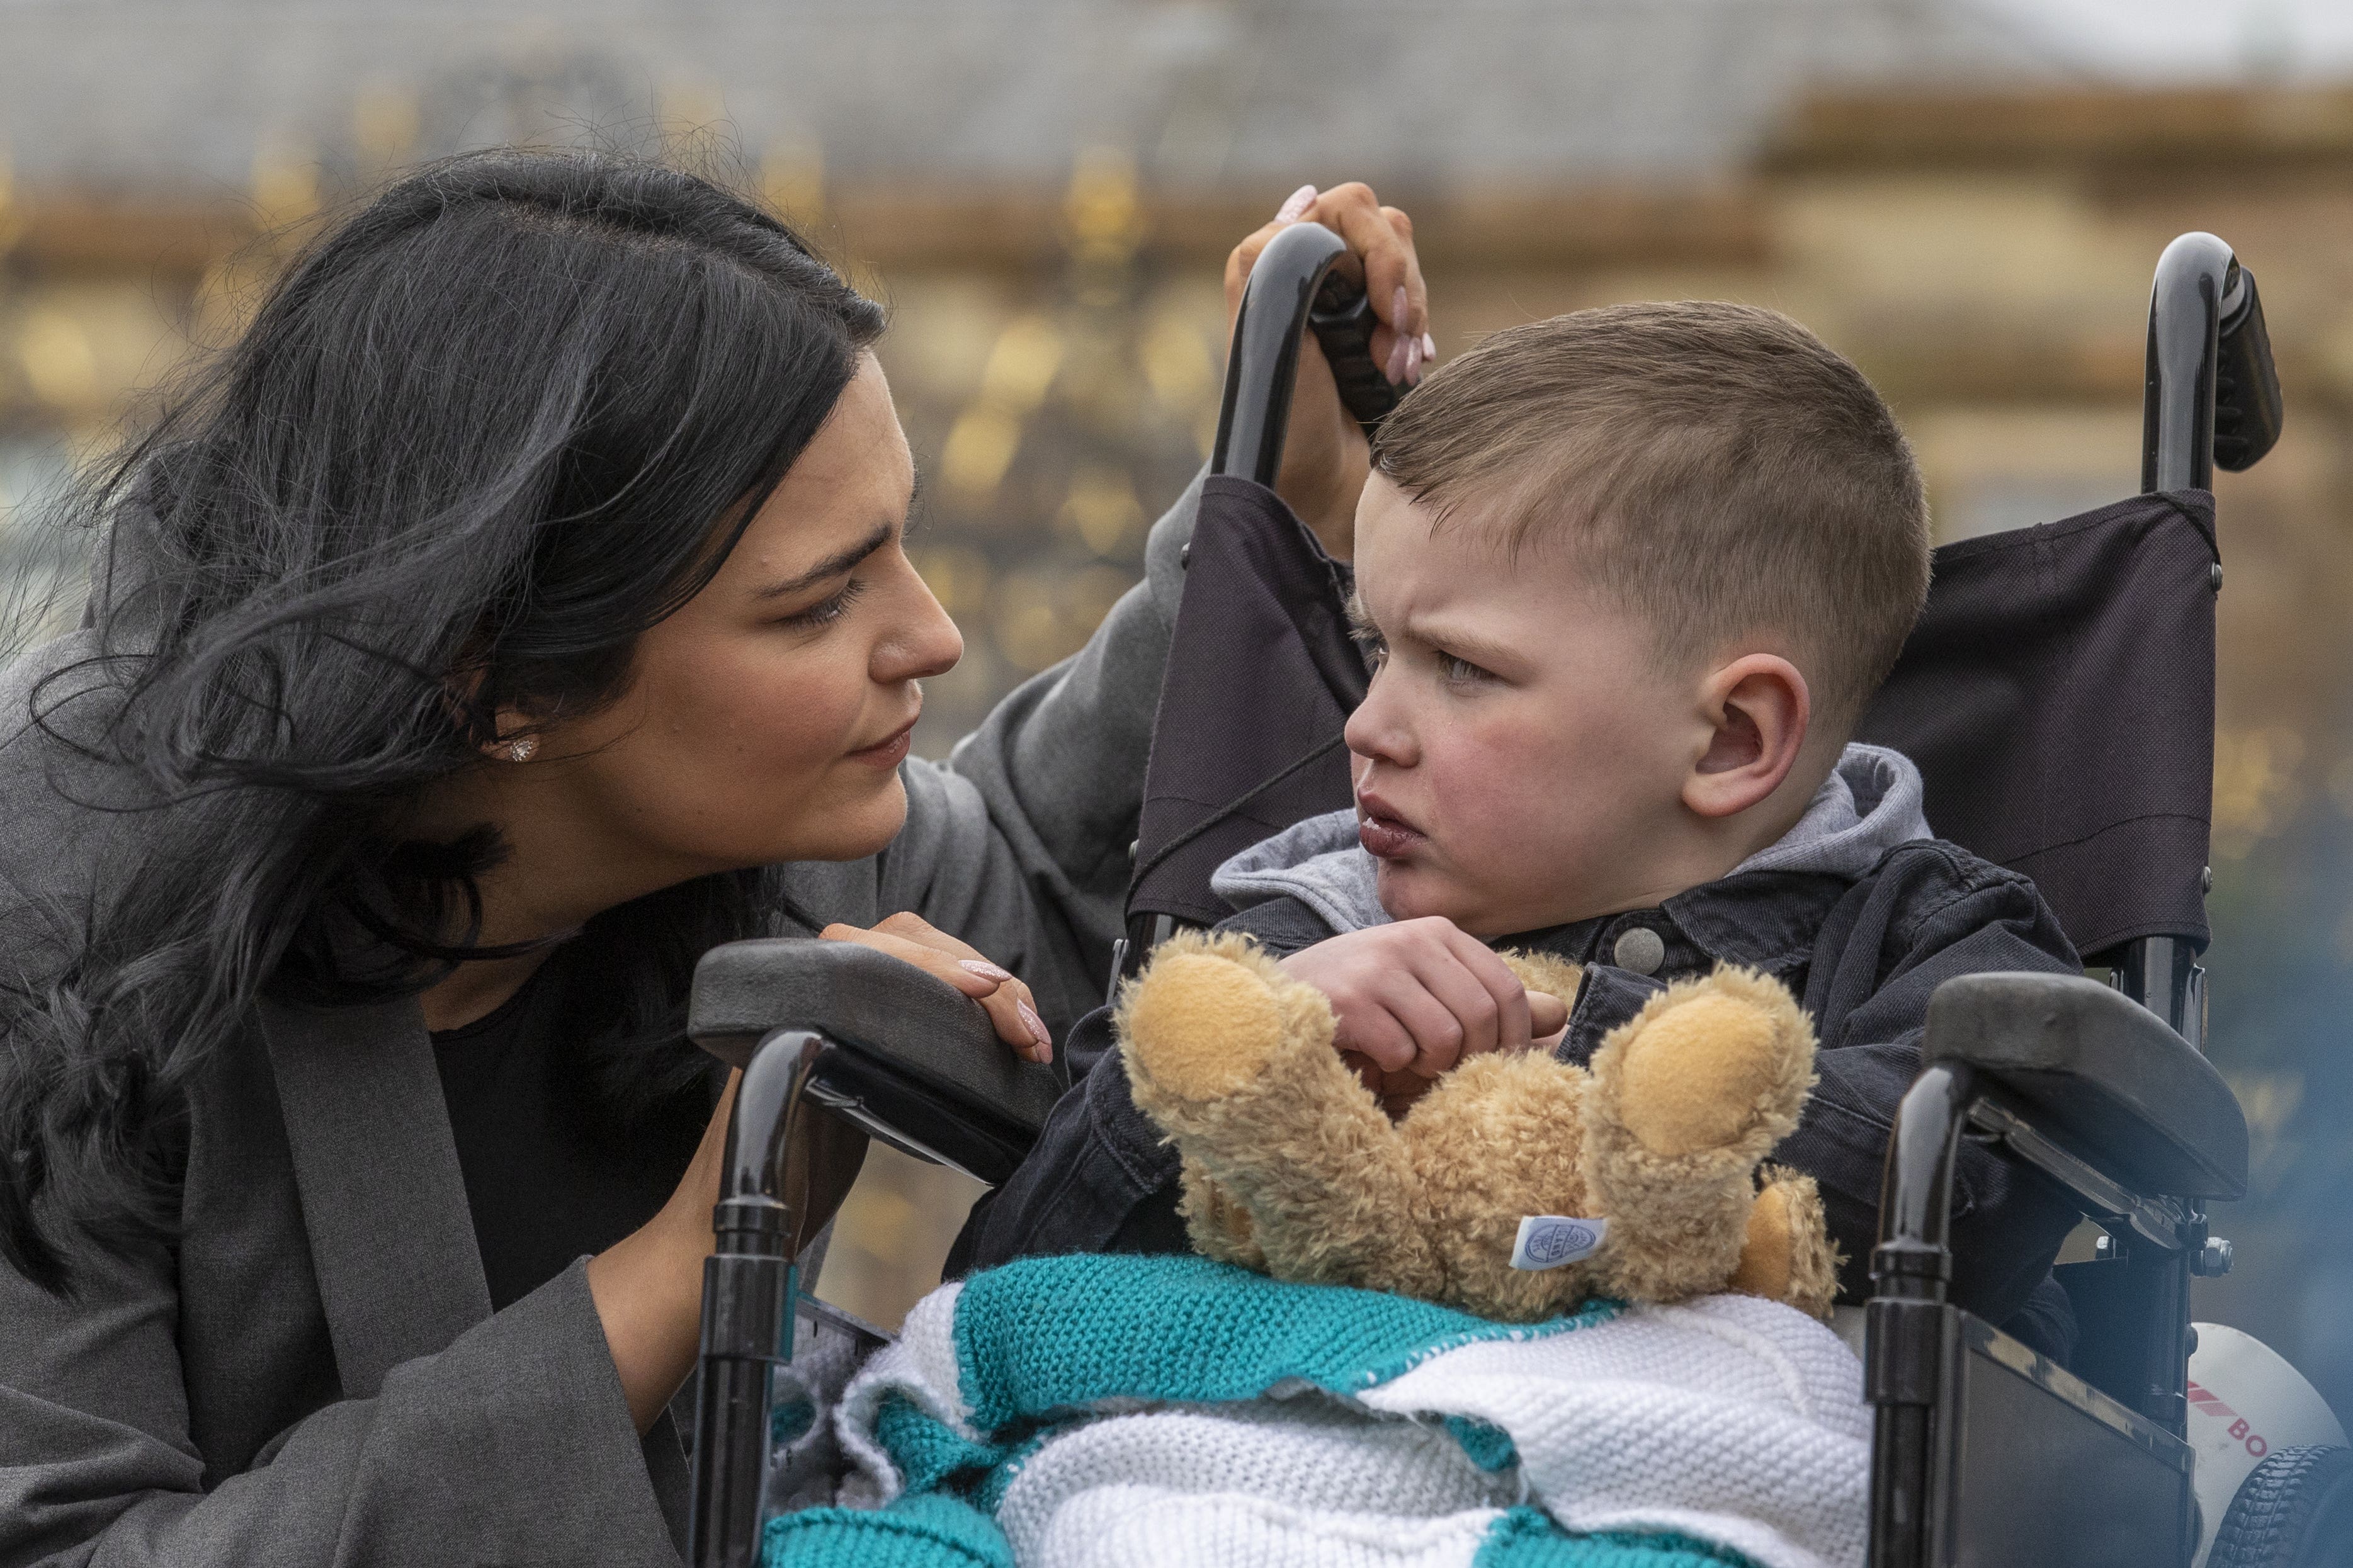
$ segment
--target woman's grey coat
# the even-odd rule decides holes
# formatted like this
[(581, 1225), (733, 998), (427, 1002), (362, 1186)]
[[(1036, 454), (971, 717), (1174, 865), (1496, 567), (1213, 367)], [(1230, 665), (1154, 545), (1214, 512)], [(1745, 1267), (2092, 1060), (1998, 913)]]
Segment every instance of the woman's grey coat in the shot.
[[(677, 1432), (667, 1416), (641, 1442), (634, 1430), (580, 1264), (492, 1315), (430, 1044), (415, 1000), (328, 1011), (269, 1003), (193, 1088), (179, 1185), (180, 1235), (118, 1248), (85, 1268), (78, 1300), (61, 1304), (0, 1264), (0, 1568), (24, 1564), (315, 1565), (676, 1563), (687, 1480)], [(1018, 689), (944, 764), (905, 763), (910, 817), (899, 839), (867, 861), (795, 868), (796, 891), (811, 912), (860, 925), (910, 909), (1022, 973), (1059, 1033), (1099, 998), (1122, 907), (1151, 725), (1198, 485), (1153, 531), (1145, 582), (1124, 598), (1083, 652)], [(21, 954), (27, 929), (88, 900), (97, 839), (135, 820), (70, 805), (71, 759), (24, 720), (32, 682), (90, 654), (86, 631), (38, 649), (0, 674), (0, 926)]]

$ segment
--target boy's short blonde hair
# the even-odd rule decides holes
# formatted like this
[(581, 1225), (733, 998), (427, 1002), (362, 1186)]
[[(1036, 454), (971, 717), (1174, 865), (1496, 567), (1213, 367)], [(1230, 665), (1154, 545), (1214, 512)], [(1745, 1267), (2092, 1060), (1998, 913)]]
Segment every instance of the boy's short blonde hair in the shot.
[(1853, 365), (1786, 315), (1727, 302), (1630, 304), (1584, 310), (1503, 331), (1431, 374), (1381, 425), (1373, 447), (1376, 469), (1442, 521), (1469, 503), (1492, 504), (1509, 546), (1565, 544), (1588, 579), (1651, 622), (1662, 658), (1679, 665), (1726, 651), (1743, 637), (1775, 630), (1797, 646), (1820, 722), (1848, 733), (1893, 664), (1926, 598), (1930, 542), (1925, 488), (1914, 456), (1888, 407)]

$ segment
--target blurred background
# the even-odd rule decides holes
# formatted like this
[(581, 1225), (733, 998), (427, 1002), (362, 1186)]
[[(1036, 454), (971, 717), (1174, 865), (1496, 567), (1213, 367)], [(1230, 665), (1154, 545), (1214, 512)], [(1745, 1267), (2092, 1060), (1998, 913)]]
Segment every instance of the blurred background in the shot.
[[(1787, 310), (1858, 361), (1894, 404), (1926, 466), (1941, 539), (2051, 520), (2135, 489), (2147, 279), (2163, 244), (2190, 227), (2220, 232), (2260, 274), (2289, 408), (2286, 437), (2256, 470), (2220, 479), (2223, 560), (2211, 1045), (2255, 1129), (2254, 1191), (2213, 1220), (2238, 1245), (2235, 1274), (2199, 1284), (2199, 1315), (2244, 1326), (2282, 1350), (2353, 1411), (2353, 9), (2331, 0), (0, 0), (0, 579), (71, 595), (88, 545), (42, 528), (42, 502), (76, 462), (105, 448), (177, 362), (227, 338), (300, 236), (407, 162), (509, 141), (663, 150), (761, 191), (896, 316), (881, 353), (931, 490), (915, 553), (968, 639), (965, 663), (933, 687), (919, 747), (937, 756), (1014, 683), (1072, 651), (1137, 573), (1144, 531), (1207, 452), (1223, 360), (1222, 258), (1297, 184), (1363, 178), (1415, 217), (1443, 358), (1502, 325), (1612, 300), (1703, 296)], [(888, 1325), (927, 1287), (973, 1194), (962, 1179), (877, 1151), (844, 1217), (823, 1293)]]

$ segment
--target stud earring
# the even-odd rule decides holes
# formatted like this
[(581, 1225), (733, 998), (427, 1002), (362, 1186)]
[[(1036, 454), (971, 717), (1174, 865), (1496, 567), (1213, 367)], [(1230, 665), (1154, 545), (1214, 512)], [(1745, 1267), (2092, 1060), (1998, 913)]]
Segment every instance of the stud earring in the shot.
[(508, 742), (503, 749), (504, 756), (511, 762), (519, 763), (529, 762), (536, 753), (539, 742), (535, 737), (525, 736)]

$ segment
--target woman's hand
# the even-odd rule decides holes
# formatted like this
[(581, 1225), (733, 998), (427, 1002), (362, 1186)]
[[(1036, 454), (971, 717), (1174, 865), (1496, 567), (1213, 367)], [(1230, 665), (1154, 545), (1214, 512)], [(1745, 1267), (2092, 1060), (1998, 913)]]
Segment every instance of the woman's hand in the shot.
[(588, 1262), (586, 1278), (636, 1429), (641, 1436), (648, 1432), (693, 1370), (698, 1352), (703, 1265), (713, 1246), (712, 1212), (718, 1201), (726, 1135), (741, 1073), (732, 1072), (696, 1152), (677, 1189), (650, 1222)]
[(912, 912), (899, 912), (869, 930), (835, 922), (819, 932), (825, 940), (859, 942), (909, 963), (978, 1001), (988, 1015), (1000, 1038), (1029, 1061), (1043, 1063), (1052, 1060), (1052, 1039), (1036, 1009), (1029, 988), (1009, 972), (987, 960), (976, 949), (942, 931)]
[[(1429, 335), (1427, 292), (1414, 248), (1410, 218), (1400, 209), (1380, 205), (1369, 186), (1354, 182), (1322, 193), (1306, 185), (1286, 201), (1274, 220), (1245, 239), (1230, 255), (1224, 273), (1229, 331), (1250, 270), (1271, 237), (1293, 221), (1316, 221), (1335, 231), (1350, 247), (1334, 267), (1366, 288), (1378, 322), (1372, 340), (1373, 354), (1393, 384), (1409, 386), (1418, 382), (1435, 348)], [(1369, 470), (1369, 447), (1362, 428), (1342, 405), (1334, 378), (1312, 331), (1300, 361), (1277, 490), (1335, 560), (1351, 556), (1356, 505)]]

